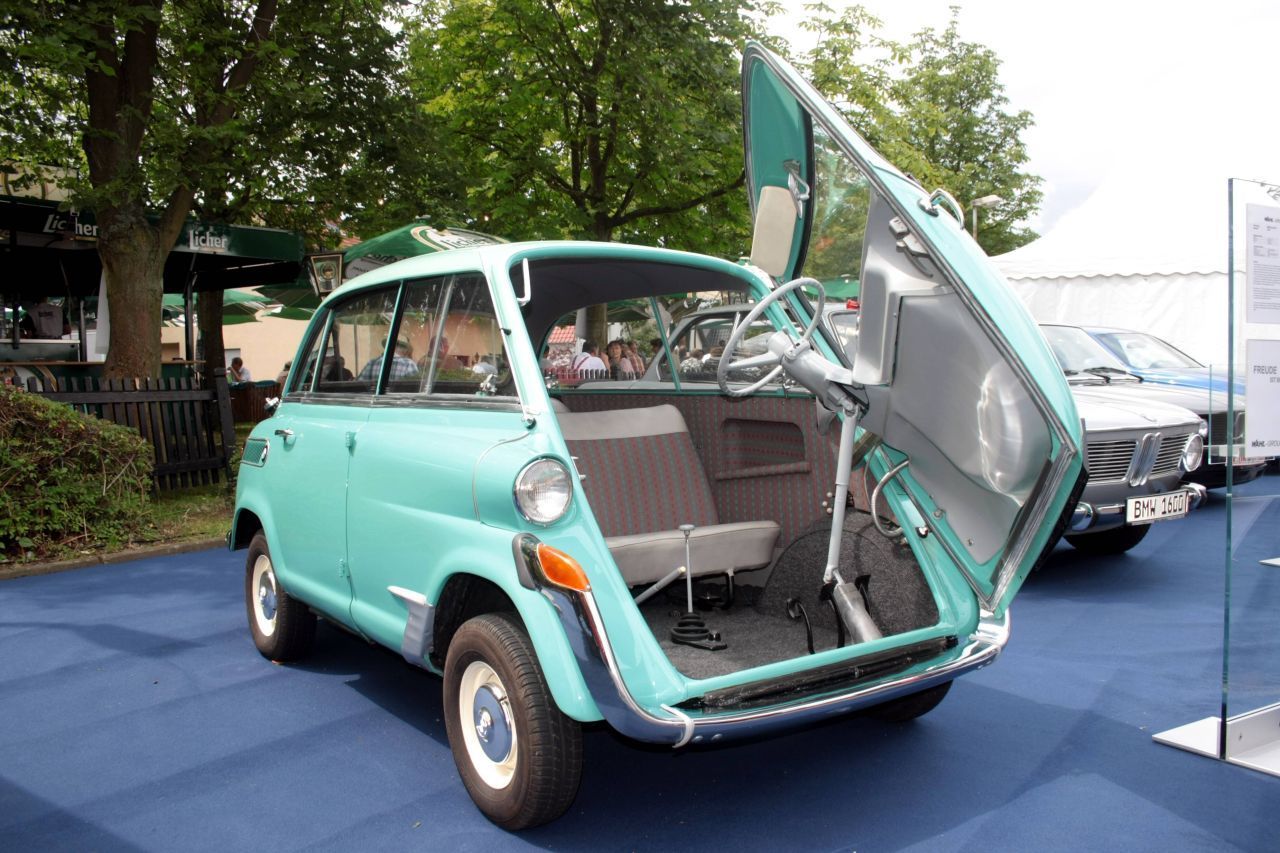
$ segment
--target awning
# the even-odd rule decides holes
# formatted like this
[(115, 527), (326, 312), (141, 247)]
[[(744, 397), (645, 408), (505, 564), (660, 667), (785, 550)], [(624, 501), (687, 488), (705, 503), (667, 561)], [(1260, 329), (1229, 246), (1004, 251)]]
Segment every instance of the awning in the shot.
[[(91, 211), (60, 211), (58, 202), (30, 198), (0, 195), (0, 267), (3, 271), (5, 295), (25, 300), (36, 296), (95, 296), (98, 291), (102, 267), (96, 249), (98, 227)], [(166, 293), (183, 293), (194, 272), (194, 291), (205, 291), (295, 282), (302, 270), (304, 247), (302, 237), (294, 232), (248, 226), (205, 223), (189, 219), (165, 262), (164, 289)]]

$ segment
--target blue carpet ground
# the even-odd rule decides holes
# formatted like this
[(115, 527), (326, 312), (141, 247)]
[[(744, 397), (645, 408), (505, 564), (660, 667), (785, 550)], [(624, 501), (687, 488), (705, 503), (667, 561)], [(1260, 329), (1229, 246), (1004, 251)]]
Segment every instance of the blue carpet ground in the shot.
[[(1155, 526), (1145, 541), (1125, 557), (1089, 560), (1063, 545), (1024, 588), (1013, 610), (1013, 640), (996, 664), (958, 682), (940, 708), (913, 724), (894, 727), (855, 717), (769, 740), (716, 749), (675, 752), (635, 746), (598, 727), (587, 732), (583, 787), (572, 810), (560, 822), (517, 836), (494, 828), (473, 808), (457, 777), (445, 737), (439, 680), (323, 625), (315, 654), (304, 666), (276, 667), (253, 650), (242, 609), (243, 555), (212, 551), (0, 582), (0, 850), (368, 850), (441, 849), (997, 851), (1058, 850), (1280, 850), (1280, 780), (1152, 743), (1151, 733), (1218, 713), (1222, 653), (1224, 501), (1219, 497), (1189, 520)], [(1280, 555), (1280, 480), (1271, 475), (1238, 490), (1234, 527), (1238, 569), (1233, 573), (1232, 712), (1280, 699), (1280, 570), (1257, 567), (1257, 559)]]

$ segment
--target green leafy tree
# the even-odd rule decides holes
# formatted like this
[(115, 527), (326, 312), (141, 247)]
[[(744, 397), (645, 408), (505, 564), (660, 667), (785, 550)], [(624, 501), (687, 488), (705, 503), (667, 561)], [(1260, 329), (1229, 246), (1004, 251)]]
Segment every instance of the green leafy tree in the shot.
[[(737, 50), (752, 33), (755, 3), (697, 0), (677, 5), (659, 0), (464, 0), (429, 4), (430, 13), (414, 31), (410, 56), (415, 87), (429, 114), (441, 117), (470, 161), (467, 198), (477, 220), (496, 232), (512, 237), (578, 237), (656, 242), (736, 257), (745, 244), (745, 197), (742, 172)], [(725, 221), (739, 213), (744, 224), (725, 232)]]
[(974, 199), (995, 194), (1005, 200), (1000, 206), (983, 210), (978, 240), (990, 255), (1009, 251), (1037, 236), (1020, 224), (1036, 211), (1042, 198), (1039, 178), (1024, 171), (1029, 157), (1021, 136), (1034, 122), (1029, 111), (1010, 112), (999, 75), (1000, 61), (991, 49), (962, 39), (958, 31), (958, 10), (954, 8), (946, 30), (924, 29), (904, 46), (880, 35), (881, 22), (858, 5), (836, 12), (821, 2), (806, 7), (810, 17), (805, 27), (815, 35), (815, 46), (798, 60), (815, 85), (846, 115), (852, 125), (881, 153), (929, 189), (942, 187), (966, 206)]
[(958, 9), (954, 8), (946, 30), (925, 29), (916, 35), (910, 46), (911, 56), (905, 77), (895, 86), (905, 140), (923, 156), (928, 165), (917, 176), (928, 186), (946, 187), (966, 208), (972, 200), (995, 194), (1004, 200), (999, 206), (982, 210), (978, 239), (989, 255), (1004, 253), (1033, 240), (1036, 235), (1021, 224), (1037, 210), (1043, 196), (1039, 188), (1041, 179), (1024, 171), (1029, 158), (1022, 134), (1035, 123), (1030, 111), (1010, 112), (1004, 86), (999, 79), (1000, 61), (990, 48), (961, 39), (958, 30)]
[[(4, 19), (5, 40), (16, 56), (15, 66), (41, 87), (18, 108), (70, 102), (66, 115), (26, 113), (28, 136), (47, 118), (81, 141), (88, 177), (73, 188), (80, 203), (93, 209), (98, 225), (98, 251), (102, 260), (113, 319), (109, 354), (104, 369), (108, 377), (156, 375), (160, 360), (160, 317), (163, 265), (190, 210), (201, 175), (228, 145), (236, 114), (263, 54), (271, 50), (270, 38), (277, 11), (277, 0), (265, 0), (236, 14), (208, 5), (197, 5), (188, 20), (206, 15), (228, 29), (177, 33), (173, 16), (166, 17), (162, 0), (123, 0), (116, 2), (14, 4)], [(172, 56), (166, 45), (195, 43), (211, 57), (202, 67), (217, 65), (219, 73), (206, 78), (207, 88), (187, 92), (190, 109), (179, 115), (157, 110), (157, 90), (165, 91), (164, 62)]]
[[(581, 238), (649, 243), (731, 257), (744, 253), (748, 223), (742, 164), (737, 50), (753, 32), (752, 15), (763, 7), (752, 0), (693, 0), (678, 4), (657, 0), (442, 0), (427, 4), (427, 15), (413, 30), (410, 55), (414, 85), (427, 113), (444, 121), (459, 151), (465, 152), (468, 204), (476, 227), (513, 238)], [(594, 336), (603, 337), (604, 311), (599, 309), (589, 320)]]
[[(7, 97), (0, 156), (80, 166), (80, 179), (71, 185), (76, 203), (95, 212), (113, 322), (106, 374), (113, 377), (155, 375), (159, 369), (160, 299), (164, 261), (192, 210), (212, 219), (254, 220), (306, 230), (317, 243), (326, 242), (322, 223), (358, 191), (367, 199), (387, 188), (389, 146), (368, 146), (372, 128), (386, 129), (396, 111), (412, 114), (394, 95), (398, 37), (386, 21), (390, 0), (357, 0), (320, 4), (294, 0), (204, 0), (171, 4), (160, 0), (97, 0), (25, 4), (9, 1), (0, 6), (0, 89)], [(82, 156), (70, 160), (71, 146), (78, 146)]]

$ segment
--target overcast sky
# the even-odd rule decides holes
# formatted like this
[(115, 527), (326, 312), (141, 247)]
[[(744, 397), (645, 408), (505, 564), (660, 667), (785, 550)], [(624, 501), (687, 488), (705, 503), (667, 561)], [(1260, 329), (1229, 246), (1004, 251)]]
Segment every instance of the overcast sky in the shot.
[[(1178, 180), (1190, 171), (1203, 181), (1221, 181), (1223, 197), (1227, 177), (1280, 180), (1280, 1), (1134, 2), (1127, 0), (1075, 0), (1069, 3), (1042, 3), (1029, 0), (868, 0), (861, 4), (882, 20), (885, 34), (901, 41), (923, 27), (945, 28), (951, 4), (960, 6), (961, 37), (991, 47), (1002, 62), (1001, 76), (1012, 109), (1030, 109), (1037, 123), (1025, 136), (1030, 155), (1029, 171), (1043, 178), (1044, 203), (1033, 228), (1042, 233), (1108, 179), (1133, 180), (1136, 194), (1155, 211), (1177, 206)], [(795, 44), (805, 37), (794, 26), (803, 14), (804, 0), (783, 0), (788, 14), (770, 24)], [(826, 0), (833, 7), (849, 5), (841, 0)]]

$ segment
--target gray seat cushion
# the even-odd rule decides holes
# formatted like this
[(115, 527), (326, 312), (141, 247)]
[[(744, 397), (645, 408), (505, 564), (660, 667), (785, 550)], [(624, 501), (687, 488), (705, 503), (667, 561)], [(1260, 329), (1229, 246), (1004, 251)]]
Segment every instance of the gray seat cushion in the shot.
[[(694, 577), (763, 567), (770, 563), (780, 530), (780, 525), (772, 521), (755, 521), (712, 525), (695, 529), (690, 537), (689, 557)], [(627, 583), (633, 586), (655, 582), (686, 562), (684, 535), (679, 529), (607, 538), (606, 542), (614, 559)]]

